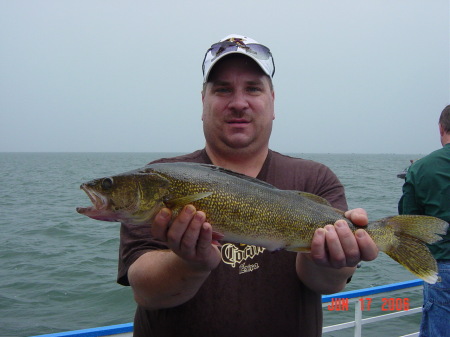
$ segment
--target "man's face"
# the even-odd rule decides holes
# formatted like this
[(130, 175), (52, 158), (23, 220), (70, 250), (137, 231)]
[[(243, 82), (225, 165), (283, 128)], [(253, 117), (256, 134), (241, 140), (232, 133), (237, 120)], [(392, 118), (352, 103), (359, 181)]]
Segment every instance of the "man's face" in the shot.
[(233, 55), (225, 58), (215, 65), (202, 95), (203, 107), (202, 121), (207, 145), (213, 148), (223, 150), (242, 149), (251, 151), (268, 145), (274, 118), (274, 93), (269, 79), (255, 62), (245, 56)]

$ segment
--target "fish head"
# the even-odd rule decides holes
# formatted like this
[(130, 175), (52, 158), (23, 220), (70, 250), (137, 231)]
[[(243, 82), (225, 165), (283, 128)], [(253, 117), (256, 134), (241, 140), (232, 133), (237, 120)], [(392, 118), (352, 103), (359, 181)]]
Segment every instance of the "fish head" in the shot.
[(168, 192), (169, 181), (163, 177), (155, 173), (146, 171), (132, 171), (134, 172), (124, 174), (96, 179), (83, 183), (80, 187), (89, 197), (93, 205), (89, 207), (78, 207), (77, 212), (97, 220), (108, 221), (115, 221), (130, 224), (150, 224), (153, 219), (160, 209), (164, 207), (163, 198)]

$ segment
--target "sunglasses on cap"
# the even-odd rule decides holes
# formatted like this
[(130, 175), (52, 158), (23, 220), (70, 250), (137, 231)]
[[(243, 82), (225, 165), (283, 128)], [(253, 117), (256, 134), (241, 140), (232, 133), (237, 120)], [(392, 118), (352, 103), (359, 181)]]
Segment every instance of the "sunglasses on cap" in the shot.
[(240, 39), (235, 38), (231, 41), (227, 41), (219, 42), (214, 44), (206, 51), (204, 59), (202, 65), (203, 75), (205, 72), (205, 61), (209, 52), (211, 52), (212, 57), (211, 62), (212, 62), (219, 57), (224, 54), (231, 52), (237, 51), (239, 47), (252, 57), (261, 60), (272, 60), (273, 68), (272, 77), (275, 72), (275, 66), (272, 55), (268, 47), (260, 44), (252, 43), (246, 44)]

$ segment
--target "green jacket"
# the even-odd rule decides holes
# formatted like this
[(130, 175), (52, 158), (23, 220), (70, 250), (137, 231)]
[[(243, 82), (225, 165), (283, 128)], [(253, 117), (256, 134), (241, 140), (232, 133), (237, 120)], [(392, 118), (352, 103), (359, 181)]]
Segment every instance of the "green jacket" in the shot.
[[(450, 223), (450, 142), (442, 148), (433, 152), (427, 156), (413, 163), (407, 173), (403, 187), (403, 194), (399, 202), (399, 214), (414, 214), (434, 216), (442, 219)], [(429, 246), (431, 252), (436, 259), (450, 260), (450, 230), (448, 230), (441, 241)]]

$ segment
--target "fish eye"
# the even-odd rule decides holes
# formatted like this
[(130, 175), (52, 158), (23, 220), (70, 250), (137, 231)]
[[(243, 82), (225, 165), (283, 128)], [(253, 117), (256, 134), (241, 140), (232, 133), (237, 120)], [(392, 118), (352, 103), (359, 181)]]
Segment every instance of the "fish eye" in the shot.
[(106, 190), (111, 189), (113, 185), (113, 179), (108, 177), (109, 178), (104, 178), (101, 183), (101, 187)]

